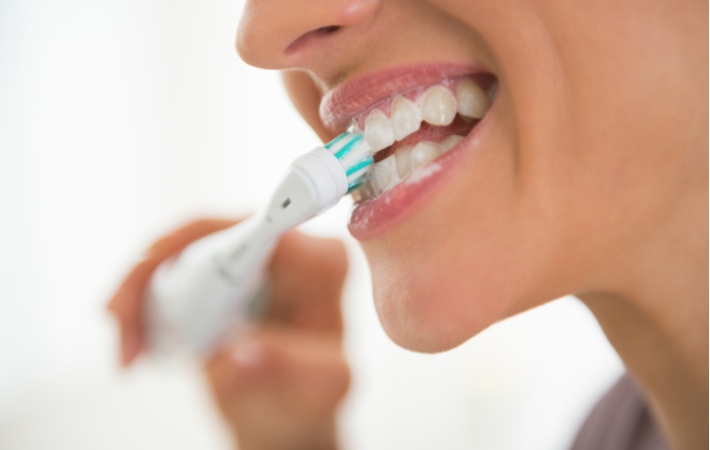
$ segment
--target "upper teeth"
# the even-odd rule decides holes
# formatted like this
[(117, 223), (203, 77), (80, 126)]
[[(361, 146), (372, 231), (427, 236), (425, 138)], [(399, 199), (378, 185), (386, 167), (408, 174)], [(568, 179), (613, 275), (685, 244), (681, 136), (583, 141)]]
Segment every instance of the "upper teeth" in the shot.
[(463, 79), (459, 85), (456, 92), (456, 99), (458, 107), (458, 112), (463, 116), (473, 118), (482, 118), (490, 105), (489, 97), (486, 94), (476, 83), (468, 79)]
[(400, 140), (408, 135), (417, 131), (420, 127), (421, 117), (419, 108), (411, 102), (403, 97), (396, 98), (392, 105), (392, 109), (391, 120), (395, 139)]
[(433, 86), (427, 90), (423, 97), (422, 108), (422, 118), (427, 122), (433, 125), (440, 126), (445, 126), (451, 124), (456, 116), (457, 110), (456, 99), (449, 89), (442, 86)]
[(393, 144), (395, 140), (395, 136), (391, 121), (387, 118), (385, 114), (378, 110), (373, 110), (366, 119), (364, 136), (370, 145), (373, 152), (376, 152), (385, 148)]
[(432, 125), (439, 126), (445, 126), (452, 123), (457, 113), (467, 120), (475, 118), (482, 118), (490, 105), (490, 99), (484, 90), (473, 81), (469, 79), (464, 79), (459, 82), (454, 94), (450, 88), (442, 85), (435, 85), (430, 87), (414, 102), (400, 95), (392, 101), (391, 112), (389, 118), (382, 110), (375, 108), (369, 112), (364, 122), (364, 136), (375, 153), (419, 130), (422, 120)]

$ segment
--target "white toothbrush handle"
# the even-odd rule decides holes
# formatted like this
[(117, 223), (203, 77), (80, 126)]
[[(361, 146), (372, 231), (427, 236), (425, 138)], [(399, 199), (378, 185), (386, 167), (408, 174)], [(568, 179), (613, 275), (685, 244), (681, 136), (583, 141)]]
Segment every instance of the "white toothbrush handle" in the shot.
[(324, 148), (319, 147), (294, 161), (274, 193), (267, 207), (258, 214), (237, 225), (194, 242), (173, 259), (160, 264), (150, 281), (146, 295), (147, 332), (150, 351), (157, 356), (180, 353), (187, 349), (207, 357), (228, 329), (243, 325), (256, 317), (256, 310), (265, 306), (258, 298), (266, 290), (267, 266), (279, 237), (287, 231), (336, 204), (348, 190), (347, 175), (337, 159)]
[[(266, 268), (277, 238), (258, 231), (262, 228), (255, 216), (231, 228), (215, 233), (197, 241), (181, 252), (176, 259), (165, 262), (158, 267), (150, 282), (146, 296), (147, 306), (146, 312), (148, 337), (150, 350), (155, 355), (166, 356), (187, 351), (207, 355), (214, 349), (220, 338), (229, 328), (241, 326), (253, 319), (255, 315), (253, 303), (266, 286)], [(242, 265), (240, 277), (232, 277), (224, 271), (222, 264), (225, 249), (240, 245)]]

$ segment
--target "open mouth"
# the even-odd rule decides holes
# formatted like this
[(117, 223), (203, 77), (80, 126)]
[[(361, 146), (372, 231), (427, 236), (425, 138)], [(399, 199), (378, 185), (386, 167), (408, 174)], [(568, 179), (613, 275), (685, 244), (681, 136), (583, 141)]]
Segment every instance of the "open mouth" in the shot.
[(351, 119), (351, 127), (362, 133), (374, 152), (375, 163), (369, 174), (364, 177), (363, 182), (351, 192), (355, 202), (362, 203), (373, 199), (408, 179), (444, 154), (452, 150), (468, 135), (487, 112), (497, 93), (497, 82), (494, 76), (489, 74), (477, 74), (445, 79), (430, 85), (416, 87), (396, 94), (377, 102)]

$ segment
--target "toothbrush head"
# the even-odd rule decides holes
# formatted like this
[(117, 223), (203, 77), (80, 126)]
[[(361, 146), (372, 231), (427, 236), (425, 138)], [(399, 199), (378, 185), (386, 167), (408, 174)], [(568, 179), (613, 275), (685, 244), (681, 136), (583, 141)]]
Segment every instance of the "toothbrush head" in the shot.
[(371, 173), (374, 162), (373, 153), (370, 146), (359, 132), (345, 132), (324, 146), (320, 146), (302, 155), (292, 162), (265, 210), (264, 218), (275, 232), (282, 232), (298, 225), (335, 205), (346, 194), (359, 186)]
[(364, 138), (362, 134), (358, 132), (345, 132), (328, 143), (323, 147), (332, 153), (344, 168), (347, 176), (348, 186), (348, 192), (358, 187), (371, 172), (371, 168), (374, 164), (373, 153), (370, 146)]

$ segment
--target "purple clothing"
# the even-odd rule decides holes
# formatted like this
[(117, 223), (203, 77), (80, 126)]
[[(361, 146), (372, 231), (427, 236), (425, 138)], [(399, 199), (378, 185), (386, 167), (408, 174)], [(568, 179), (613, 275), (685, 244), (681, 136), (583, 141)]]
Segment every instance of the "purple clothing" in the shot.
[(596, 405), (582, 426), (572, 446), (572, 450), (666, 450), (670, 449), (645, 400), (642, 393), (626, 373)]

